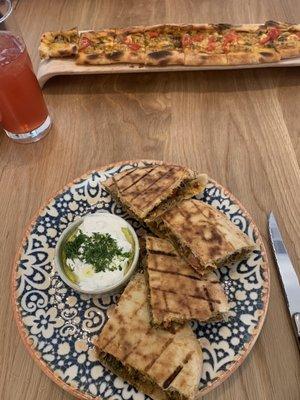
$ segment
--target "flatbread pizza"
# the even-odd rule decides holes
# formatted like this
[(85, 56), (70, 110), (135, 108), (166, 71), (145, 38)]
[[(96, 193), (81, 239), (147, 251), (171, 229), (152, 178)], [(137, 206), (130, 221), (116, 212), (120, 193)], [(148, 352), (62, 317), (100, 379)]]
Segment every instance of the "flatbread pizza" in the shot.
[(79, 37), (77, 28), (73, 28), (65, 31), (45, 32), (41, 37), (39, 49), (39, 54), (41, 59), (57, 58), (73, 56), (77, 54), (78, 50), (78, 45)]
[(165, 24), (150, 26), (142, 26), (86, 32), (82, 32), (79, 37), (76, 29), (58, 32), (47, 32), (41, 37), (40, 52), (41, 58), (76, 56), (76, 64), (110, 64), (119, 63), (160, 66), (167, 65), (188, 65), (192, 66), (209, 65), (234, 65), (268, 63), (273, 63), (286, 58), (300, 57), (300, 25), (272, 21), (268, 21), (264, 24), (244, 24), (238, 25), (224, 24)]

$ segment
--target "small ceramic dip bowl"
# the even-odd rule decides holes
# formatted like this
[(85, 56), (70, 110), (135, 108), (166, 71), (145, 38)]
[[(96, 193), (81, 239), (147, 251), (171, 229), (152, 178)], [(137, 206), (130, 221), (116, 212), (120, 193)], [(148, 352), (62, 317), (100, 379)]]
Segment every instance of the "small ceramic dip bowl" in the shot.
[(131, 225), (124, 219), (118, 216), (107, 213), (95, 213), (77, 219), (70, 224), (61, 235), (57, 243), (55, 253), (55, 263), (56, 269), (61, 278), (68, 286), (77, 291), (84, 293), (102, 296), (103, 295), (116, 292), (122, 288), (129, 280), (136, 268), (139, 256), (139, 243), (137, 235)]

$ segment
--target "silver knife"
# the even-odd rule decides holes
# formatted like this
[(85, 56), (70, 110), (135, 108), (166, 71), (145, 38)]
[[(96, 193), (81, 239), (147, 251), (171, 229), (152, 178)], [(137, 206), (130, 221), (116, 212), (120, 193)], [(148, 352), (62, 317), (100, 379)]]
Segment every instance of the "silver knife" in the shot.
[(300, 286), (298, 278), (288, 254), (285, 246), (275, 218), (272, 212), (269, 215), (269, 232), (278, 268), (288, 307), (292, 320), (293, 325), (299, 348), (300, 350)]

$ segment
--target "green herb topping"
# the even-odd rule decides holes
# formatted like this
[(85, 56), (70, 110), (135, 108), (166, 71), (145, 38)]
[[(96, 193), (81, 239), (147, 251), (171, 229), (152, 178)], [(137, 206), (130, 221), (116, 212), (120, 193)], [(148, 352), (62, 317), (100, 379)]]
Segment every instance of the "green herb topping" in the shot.
[(72, 235), (66, 243), (64, 249), (66, 259), (72, 259), (70, 260), (78, 259), (83, 262), (92, 265), (97, 273), (106, 270), (110, 271), (118, 269), (122, 271), (121, 262), (127, 259), (131, 259), (131, 252), (125, 252), (120, 248), (118, 246), (117, 241), (108, 234), (95, 233), (91, 236), (87, 236), (79, 230), (76, 236)]

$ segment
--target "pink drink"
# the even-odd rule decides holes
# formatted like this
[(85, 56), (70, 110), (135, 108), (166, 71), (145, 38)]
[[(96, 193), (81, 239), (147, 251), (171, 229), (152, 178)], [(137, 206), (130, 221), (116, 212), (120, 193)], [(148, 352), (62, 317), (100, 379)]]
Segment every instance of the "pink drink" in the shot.
[(22, 41), (8, 32), (1, 31), (0, 34), (0, 123), (6, 131), (21, 135), (25, 133), (34, 130), (42, 125), (48, 116), (48, 111), (44, 101), (40, 87), (33, 71), (32, 64), (25, 47)]

